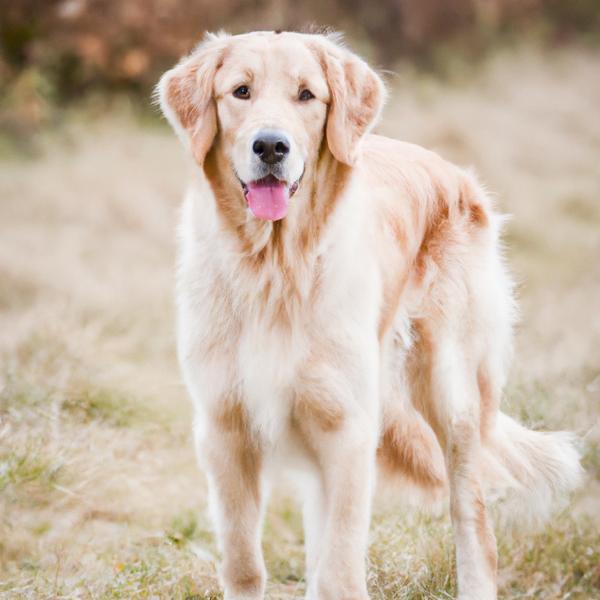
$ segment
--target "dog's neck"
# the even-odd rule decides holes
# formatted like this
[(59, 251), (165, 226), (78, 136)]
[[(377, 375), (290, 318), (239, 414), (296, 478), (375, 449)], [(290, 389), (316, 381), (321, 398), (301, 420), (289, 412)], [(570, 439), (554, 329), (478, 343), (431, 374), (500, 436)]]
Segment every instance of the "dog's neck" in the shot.
[[(229, 276), (236, 279), (236, 300), (242, 306), (260, 306), (264, 317), (276, 325), (289, 328), (317, 292), (323, 264), (322, 255), (326, 246), (326, 237), (352, 174), (352, 168), (334, 159), (324, 142), (315, 165), (307, 165), (301, 185), (292, 199), (288, 215), (280, 221), (272, 222), (259, 220), (250, 214), (240, 185), (226, 157), (216, 144), (204, 160), (203, 171), (213, 193), (220, 236), (228, 237), (235, 249), (235, 262), (229, 264)], [(252, 282), (250, 286), (239, 286), (240, 281)]]
[(205, 158), (203, 169), (215, 197), (217, 213), (225, 235), (231, 235), (238, 245), (242, 258), (254, 267), (274, 265), (286, 270), (300, 261), (304, 261), (314, 256), (352, 173), (352, 168), (336, 160), (330, 152), (324, 140), (316, 162), (307, 166), (299, 189), (292, 198), (289, 214), (282, 220), (274, 222), (262, 221), (250, 215), (239, 183), (218, 139)]

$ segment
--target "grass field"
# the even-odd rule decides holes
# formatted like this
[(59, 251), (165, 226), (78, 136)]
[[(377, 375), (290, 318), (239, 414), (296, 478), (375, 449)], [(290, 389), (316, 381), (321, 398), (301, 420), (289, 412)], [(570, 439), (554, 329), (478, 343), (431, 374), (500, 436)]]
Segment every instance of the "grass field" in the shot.
[[(174, 228), (186, 171), (178, 144), (166, 127), (143, 125), (125, 110), (93, 119), (75, 115), (61, 128), (43, 137), (37, 158), (7, 157), (0, 164), (0, 597), (8, 599), (92, 598), (219, 598), (215, 564), (216, 551), (205, 509), (205, 483), (195, 464), (190, 435), (191, 410), (174, 360), (173, 293)], [(600, 112), (600, 61), (596, 52), (573, 48), (547, 55), (530, 48), (498, 54), (472, 74), (459, 73), (444, 82), (405, 70), (390, 78), (391, 98), (380, 131), (434, 148), (462, 165), (473, 165), (497, 196), (500, 209), (513, 214), (507, 234), (509, 260), (517, 279), (522, 313), (505, 409), (536, 428), (573, 429), (581, 435), (587, 477), (585, 486), (546, 528), (529, 533), (499, 531), (501, 598), (600, 599)], [(369, 584), (373, 599), (449, 599), (455, 590), (450, 526), (446, 510), (434, 515), (421, 514), (388, 495), (376, 504), (369, 556)], [(302, 532), (297, 508), (285, 490), (275, 494), (265, 526), (264, 547), (270, 575), (268, 598), (281, 599), (301, 597), (303, 590)]]

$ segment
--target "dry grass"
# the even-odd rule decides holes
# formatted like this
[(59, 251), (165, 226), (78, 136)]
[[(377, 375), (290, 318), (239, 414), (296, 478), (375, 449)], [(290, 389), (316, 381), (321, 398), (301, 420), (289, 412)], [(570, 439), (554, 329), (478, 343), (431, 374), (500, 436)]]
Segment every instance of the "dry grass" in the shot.
[[(0, 594), (4, 598), (218, 598), (214, 544), (205, 513), (205, 484), (195, 465), (189, 431), (190, 409), (174, 362), (172, 288), (174, 225), (185, 169), (175, 138), (164, 128), (142, 127), (121, 113), (93, 121), (73, 119), (68, 127), (49, 136), (38, 159), (6, 159), (0, 166)], [(500, 55), (478, 73), (459, 83), (425, 79), (404, 69), (392, 82), (392, 98), (382, 130), (433, 147), (461, 164), (473, 164), (498, 196), (499, 206), (515, 215), (508, 232), (510, 260), (518, 277), (523, 315), (517, 338), (517, 356), (506, 403), (509, 410), (536, 427), (573, 428), (584, 436), (588, 483), (573, 501), (545, 530), (529, 535), (501, 535), (501, 589), (504, 598), (575, 599), (600, 598), (600, 361), (600, 260), (600, 64), (597, 55), (574, 49), (543, 57), (531, 49)], [(451, 534), (447, 517), (416, 514), (387, 499), (376, 504), (369, 561), (371, 597), (402, 600), (451, 598), (453, 590)], [(286, 497), (276, 498), (269, 512), (265, 535), (265, 553), (271, 575), (269, 598), (300, 597), (303, 589), (302, 536), (297, 507)]]

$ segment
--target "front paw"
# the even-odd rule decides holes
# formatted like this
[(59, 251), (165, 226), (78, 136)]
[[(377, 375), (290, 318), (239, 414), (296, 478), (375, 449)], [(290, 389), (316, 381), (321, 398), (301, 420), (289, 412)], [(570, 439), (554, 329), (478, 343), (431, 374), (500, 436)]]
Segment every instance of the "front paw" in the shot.
[(491, 592), (489, 591), (484, 592), (471, 592), (459, 593), (456, 600), (497, 600), (497, 595), (495, 591)]
[(349, 586), (342, 581), (335, 581), (329, 580), (319, 585), (309, 585), (305, 596), (305, 600), (370, 600), (369, 596), (365, 588), (361, 583), (354, 586)]
[(224, 600), (262, 600), (264, 597), (264, 592), (262, 589), (258, 589), (254, 588), (243, 591), (239, 589), (235, 591), (230, 590), (226, 590), (224, 594)]
[(264, 598), (265, 578), (264, 574), (258, 573), (254, 575), (248, 575), (244, 577), (228, 577), (224, 582), (224, 600), (261, 600)]

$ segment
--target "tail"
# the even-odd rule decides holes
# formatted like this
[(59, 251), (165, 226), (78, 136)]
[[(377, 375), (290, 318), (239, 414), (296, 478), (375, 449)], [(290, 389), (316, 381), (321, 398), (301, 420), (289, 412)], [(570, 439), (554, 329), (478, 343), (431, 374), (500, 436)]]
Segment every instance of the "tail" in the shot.
[[(530, 430), (499, 411), (494, 429), (487, 433), (482, 442), (481, 454), (483, 481), (488, 499), (496, 505), (498, 515), (505, 524), (538, 525), (549, 518), (554, 510), (566, 500), (569, 493), (581, 484), (583, 473), (575, 435), (567, 432), (540, 432)], [(403, 410), (386, 422), (378, 452), (379, 466), (389, 474), (399, 475), (405, 483), (414, 484), (413, 489), (423, 492), (415, 496), (421, 506), (434, 506), (448, 491), (443, 453), (430, 427), (416, 411)]]
[(486, 486), (491, 497), (496, 497), (500, 510), (500, 514), (510, 520), (527, 521), (537, 524), (549, 518), (557, 504), (565, 500), (569, 493), (581, 484), (583, 472), (580, 462), (580, 455), (576, 445), (577, 439), (575, 435), (567, 432), (541, 432), (529, 430), (508, 416), (500, 412), (494, 430), (484, 439), (483, 470)]

